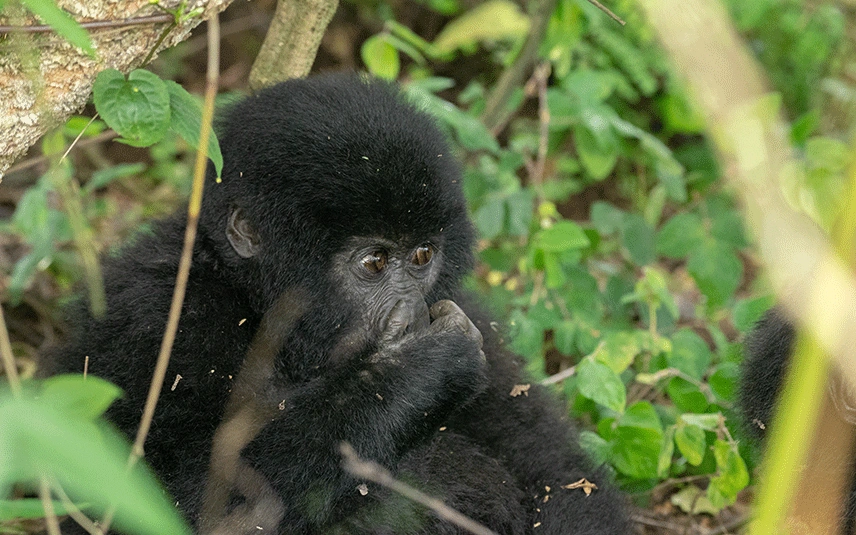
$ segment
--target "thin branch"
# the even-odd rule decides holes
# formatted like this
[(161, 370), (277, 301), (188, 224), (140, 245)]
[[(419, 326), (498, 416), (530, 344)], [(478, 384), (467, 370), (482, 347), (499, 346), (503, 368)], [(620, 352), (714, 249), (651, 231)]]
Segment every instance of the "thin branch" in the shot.
[(594, 5), (620, 24), (623, 26), (627, 23), (619, 17), (613, 12), (608, 8), (596, 0), (587, 0)]
[(76, 522), (87, 532), (91, 535), (104, 535), (104, 532), (76, 506), (65, 492), (61, 485), (54, 481), (52, 485), (52, 490), (58, 497), (65, 508), (68, 515)]
[(376, 463), (360, 459), (351, 445), (343, 441), (340, 446), (340, 451), (344, 459), (343, 464), (345, 470), (356, 477), (368, 480), (388, 488), (411, 500), (431, 509), (437, 516), (475, 535), (497, 535), (496, 533), (448, 506), (439, 499), (429, 496), (414, 488), (394, 478), (389, 471)]
[(510, 113), (506, 109), (508, 101), (516, 88), (521, 84), (530, 68), (537, 60), (537, 55), (539, 47), (547, 30), (551, 16), (557, 4), (557, 0), (542, 0), (537, 3), (535, 12), (531, 18), (530, 31), (516, 60), (504, 70), (487, 100), (485, 109), (482, 115), (481, 120), (489, 130), (495, 134), (502, 129)]
[(576, 371), (576, 366), (572, 366), (568, 368), (550, 376), (544, 379), (539, 383), (542, 385), (548, 385), (557, 383), (562, 381), (574, 375)]
[(53, 505), (49, 484), (46, 476), (42, 476), (40, 479), (39, 490), (38, 494), (42, 504), (45, 516), (47, 531), (49, 535), (61, 535), (58, 518), (57, 517)]
[(10, 340), (4, 316), (2, 304), (0, 304), (0, 357), (2, 357), (3, 367), (6, 376), (11, 388), (13, 395), (20, 396), (21, 392), (21, 386), (13, 353), (11, 347)]
[[(128, 468), (131, 469), (144, 455), (144, 444), (152, 422), (155, 410), (164, 382), (177, 329), (187, 285), (201, 206), (207, 160), (207, 149), (210, 136), (219, 76), (219, 20), (217, 10), (212, 10), (208, 25), (208, 59), (205, 96), (202, 114), (200, 136), (195, 163), (192, 189), (188, 209), (188, 217), (182, 253), (165, 333), (162, 342), (139, 428), (128, 461)], [(107, 533), (115, 511), (112, 507), (105, 516), (102, 529)]]
[[(165, 14), (154, 15), (114, 20), (107, 20), (83, 22), (78, 22), (81, 27), (87, 30), (109, 28), (118, 28), (139, 25), (163, 23), (169, 22), (175, 18), (171, 15)], [(32, 25), (24, 26), (0, 25), (0, 34), (21, 33), (51, 33), (55, 31), (53, 27), (49, 25)]]

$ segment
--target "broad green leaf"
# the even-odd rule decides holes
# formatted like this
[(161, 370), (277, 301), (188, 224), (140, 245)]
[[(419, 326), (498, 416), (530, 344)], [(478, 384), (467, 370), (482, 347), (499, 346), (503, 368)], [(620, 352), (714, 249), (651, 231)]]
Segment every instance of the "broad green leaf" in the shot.
[(526, 236), (529, 232), (529, 228), (533, 218), (533, 192), (530, 190), (520, 190), (509, 195), (506, 200), (508, 211), (508, 233), (513, 236)]
[(0, 486), (5, 487), (16, 481), (31, 481), (46, 475), (56, 480), (74, 500), (90, 502), (97, 513), (102, 512), (111, 504), (116, 506), (116, 527), (123, 531), (138, 535), (189, 534), (190, 530), (149, 471), (142, 464), (130, 471), (126, 469), (128, 449), (123, 439), (108, 426), (97, 427), (87, 419), (75, 416), (54, 406), (53, 401), (37, 398), (30, 391), (18, 399), (6, 391), (0, 394), (0, 450)]
[(557, 222), (551, 227), (539, 231), (535, 238), (536, 246), (544, 251), (558, 253), (588, 247), (590, 243), (582, 228), (575, 222), (566, 220)]
[(626, 388), (620, 378), (607, 366), (588, 357), (578, 363), (577, 370), (578, 386), (581, 394), (597, 403), (617, 412), (623, 412), (626, 404)]
[(536, 322), (525, 316), (519, 311), (512, 312), (510, 323), (511, 329), (511, 346), (514, 351), (525, 357), (530, 358), (541, 357), (543, 347), (544, 335), (544, 331)]
[[(37, 519), (46, 517), (43, 507), (41, 499), (37, 498), (23, 498), (25, 499), (0, 500), (0, 522), (25, 519)], [(56, 515), (61, 516), (67, 514), (66, 509), (62, 502), (57, 501), (53, 501), (53, 510)], [(81, 504), (77, 504), (78, 509), (86, 506)], [(15, 533), (11, 531), (7, 533)]]
[(685, 513), (693, 515), (704, 514), (717, 515), (721, 511), (722, 507), (714, 507), (709, 498), (705, 495), (705, 491), (694, 485), (688, 485), (673, 495), (670, 499), (671, 503), (679, 508)]
[(593, 432), (584, 430), (579, 433), (579, 443), (581, 447), (589, 456), (589, 458), (597, 464), (604, 464), (608, 461), (610, 448), (608, 443), (604, 438)]
[(703, 460), (707, 445), (704, 430), (697, 426), (693, 425), (679, 424), (676, 429), (675, 436), (675, 442), (681, 454), (686, 458), (688, 463), (694, 466), (698, 466)]
[(136, 163), (132, 164), (121, 164), (106, 168), (95, 172), (89, 181), (84, 185), (83, 190), (89, 194), (98, 189), (106, 186), (114, 180), (141, 173), (145, 170), (146, 165), (142, 163)]
[(595, 356), (598, 361), (608, 366), (614, 373), (619, 374), (628, 368), (640, 351), (636, 336), (632, 332), (618, 331), (607, 334), (600, 349)]
[(586, 127), (578, 124), (573, 127), (575, 144), (581, 163), (592, 178), (599, 181), (605, 179), (612, 170), (617, 162), (619, 146), (617, 138), (613, 132), (607, 132), (605, 127), (597, 133)]
[(716, 440), (713, 447), (717, 470), (717, 475), (711, 478), (707, 494), (713, 505), (720, 507), (734, 503), (738, 493), (749, 484), (749, 474), (744, 461), (733, 446), (722, 440)]
[(557, 253), (544, 252), (543, 255), (545, 278), (545, 284), (548, 289), (557, 289), (562, 287), (566, 282), (566, 277)]
[(503, 199), (494, 198), (490, 200), (479, 208), (474, 214), (473, 219), (476, 227), (483, 238), (488, 239), (494, 238), (502, 232), (505, 218), (505, 204)]
[(370, 37), (364, 42), (361, 48), (361, 57), (369, 72), (381, 78), (388, 80), (395, 80), (399, 74), (400, 68), (400, 61), (398, 52), (383, 34)]
[[(170, 128), (180, 136), (190, 145), (198, 150), (201, 132), (202, 110), (202, 103), (178, 84), (172, 81), (165, 81), (166, 86), (169, 96), (170, 118)], [(212, 127), (210, 132), (207, 150), (207, 156), (214, 164), (217, 177), (221, 176), (223, 164), (223, 159), (218, 139)]]
[(622, 229), (625, 213), (618, 208), (604, 201), (596, 201), (592, 204), (590, 217), (593, 225), (603, 235), (610, 235)]
[(707, 399), (697, 386), (680, 377), (676, 377), (669, 380), (666, 390), (669, 397), (678, 409), (684, 412), (698, 413), (702, 413), (706, 411), (709, 405)]
[(669, 366), (680, 370), (695, 379), (700, 380), (706, 372), (712, 358), (712, 354), (706, 343), (700, 336), (690, 329), (684, 327), (672, 336), (673, 350), (666, 358)]
[(564, 355), (574, 355), (574, 340), (577, 329), (576, 323), (569, 320), (562, 320), (556, 327), (553, 334), (553, 341), (557, 350)]
[(484, 41), (494, 41), (511, 38), (521, 38), (527, 34), (530, 24), (529, 19), (519, 8), (517, 4), (508, 0), (489, 0), (464, 13), (447, 24), (433, 42), (433, 47), (438, 53), (443, 54), (453, 52), (461, 48), (472, 48), (478, 43)]
[(765, 295), (761, 296), (738, 300), (733, 309), (733, 319), (735, 327), (742, 332), (747, 332), (752, 328), (768, 309), (772, 307), (775, 300), (772, 295)]
[(716, 242), (707, 242), (704, 246), (694, 251), (690, 256), (687, 268), (702, 293), (707, 297), (709, 307), (713, 309), (721, 307), (732, 297), (738, 286), (743, 274), (743, 267), (732, 248)]
[(655, 258), (655, 235), (653, 230), (644, 219), (641, 215), (632, 213), (625, 216), (622, 228), (622, 244), (629, 254), (634, 263), (638, 266), (644, 266), (652, 262)]
[(723, 417), (721, 413), (717, 412), (715, 413), (699, 413), (701, 414), (687, 413), (681, 414), (679, 419), (683, 422), (690, 425), (696, 426), (706, 431), (716, 431), (719, 429), (720, 423)]
[(718, 366), (708, 379), (708, 383), (713, 393), (720, 399), (726, 402), (734, 402), (737, 389), (737, 385), (740, 377), (740, 368), (738, 364), (733, 362), (724, 362)]
[(123, 137), (118, 141), (134, 146), (141, 147), (152, 145), (163, 138), (170, 124), (170, 97), (165, 83), (156, 75), (148, 71), (139, 69), (132, 71), (126, 79), (117, 69), (107, 69), (99, 73), (93, 86), (93, 100), (97, 110), (107, 124)]
[(93, 420), (102, 415), (113, 402), (121, 396), (122, 392), (120, 388), (100, 378), (94, 376), (85, 378), (81, 375), (67, 374), (50, 377), (42, 382), (41, 401), (46, 404), (54, 407), (58, 410), (86, 420)]
[(69, 42), (84, 51), (90, 56), (94, 57), (95, 53), (88, 32), (75, 20), (67, 13), (58, 7), (54, 0), (20, 0), (22, 4)]
[(701, 218), (693, 213), (680, 213), (669, 219), (662, 227), (657, 234), (657, 253), (672, 258), (680, 259), (685, 257), (691, 252), (703, 244), (705, 236), (705, 230)]
[(640, 479), (656, 478), (658, 473), (658, 467), (664, 432), (659, 417), (651, 404), (643, 400), (630, 406), (627, 410), (619, 419), (613, 437), (612, 458), (617, 470), (629, 476)]

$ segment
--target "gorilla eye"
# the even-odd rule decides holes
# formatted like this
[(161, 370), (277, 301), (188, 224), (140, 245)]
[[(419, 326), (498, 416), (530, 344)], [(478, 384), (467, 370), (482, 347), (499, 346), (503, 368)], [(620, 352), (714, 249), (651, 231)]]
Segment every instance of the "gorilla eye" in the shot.
[(426, 264), (432, 259), (433, 255), (433, 246), (426, 244), (417, 248), (413, 255), (412, 260), (411, 258), (412, 263), (421, 266)]
[(387, 263), (387, 256), (386, 252), (378, 250), (367, 255), (362, 258), (361, 262), (365, 269), (371, 273), (378, 273), (384, 269)]

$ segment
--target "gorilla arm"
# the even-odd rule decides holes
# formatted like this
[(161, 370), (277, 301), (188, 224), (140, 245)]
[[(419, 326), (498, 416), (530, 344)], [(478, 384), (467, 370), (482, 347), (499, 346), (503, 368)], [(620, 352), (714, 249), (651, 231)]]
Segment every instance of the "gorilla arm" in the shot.
[(433, 322), (426, 329), (405, 335), (403, 325), (392, 315), (384, 333), (385, 345), (371, 355), (342, 362), (310, 381), (281, 394), (275, 391), (268, 394), (271, 404), (285, 399), (284, 415), (270, 423), (244, 451), (243, 457), (252, 468), (263, 474), (288, 507), (282, 524), (296, 531), (333, 524), (353, 511), (362, 498), (357, 488), (359, 482), (342, 471), (339, 444), (349, 442), (360, 456), (393, 469), (404, 454), (427, 439), (451, 412), (483, 389), (486, 381), (480, 336), (463, 313), (451, 301), (446, 303), (432, 308)]

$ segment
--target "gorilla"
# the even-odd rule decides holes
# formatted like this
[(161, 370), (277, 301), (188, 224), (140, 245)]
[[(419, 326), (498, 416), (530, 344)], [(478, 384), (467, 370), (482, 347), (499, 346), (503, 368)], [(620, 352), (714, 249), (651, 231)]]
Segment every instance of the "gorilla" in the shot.
[[(490, 321), (461, 289), (461, 280), (473, 267), (474, 232), (466, 213), (459, 168), (433, 120), (407, 103), (393, 84), (342, 74), (288, 81), (262, 91), (231, 107), (220, 126), (224, 167), (221, 181), (209, 170), (185, 301), (167, 376), (146, 447), (146, 458), (195, 529), (203, 533), (461, 533), (459, 528), (390, 491), (345, 472), (339, 447), (344, 443), (405, 481), (500, 534), (623, 534), (631, 532), (623, 497), (610, 485), (604, 471), (586, 458), (561, 408), (536, 385), (523, 396), (510, 393), (524, 382), (519, 359), (504, 349)], [(45, 363), (50, 373), (81, 372), (88, 355), (88, 372), (118, 384), (126, 395), (109, 410), (108, 418), (130, 437), (139, 423), (173, 291), (186, 217), (180, 214), (163, 221), (105, 262), (106, 316), (95, 320), (82, 308), (74, 313), (75, 335)], [(598, 487), (592, 492), (563, 488), (584, 478)]]
[[(743, 416), (743, 426), (749, 436), (757, 442), (763, 442), (768, 428), (773, 418), (777, 400), (782, 389), (796, 339), (796, 331), (792, 321), (778, 308), (771, 308), (753, 328), (745, 340), (745, 354), (738, 393), (738, 406)], [(841, 521), (841, 534), (852, 534), (856, 525), (856, 475), (854, 475), (847, 494)], [(840, 388), (836, 391), (830, 392), (841, 415), (851, 408), (840, 405), (841, 398), (849, 395)], [(852, 422), (852, 416), (844, 416), (844, 420)], [(851, 458), (856, 459), (856, 450)]]

